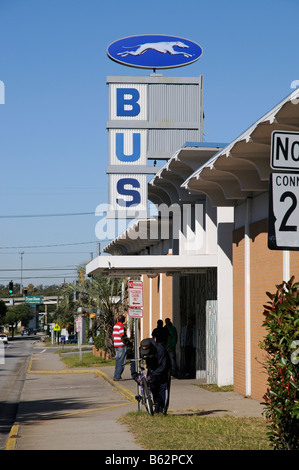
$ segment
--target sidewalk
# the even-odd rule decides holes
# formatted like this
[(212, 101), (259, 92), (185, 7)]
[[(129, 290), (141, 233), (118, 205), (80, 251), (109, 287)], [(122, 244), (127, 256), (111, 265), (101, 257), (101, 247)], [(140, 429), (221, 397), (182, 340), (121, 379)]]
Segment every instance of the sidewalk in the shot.
[[(123, 376), (123, 381), (113, 382), (114, 367), (107, 366), (95, 369), (67, 369), (54, 351), (44, 349), (33, 354), (26, 378), (15, 424), (12, 429), (5, 449), (9, 450), (145, 450), (136, 444), (134, 437), (123, 424), (118, 423), (118, 418), (122, 415), (138, 409), (136, 400), (137, 384), (131, 379), (129, 366), (126, 366)], [(264, 407), (258, 402), (241, 396), (233, 392), (221, 392), (215, 393), (204, 390), (196, 386), (200, 382), (195, 379), (183, 380), (171, 379), (169, 414), (200, 412), (204, 415), (218, 416), (227, 415), (260, 417)]]

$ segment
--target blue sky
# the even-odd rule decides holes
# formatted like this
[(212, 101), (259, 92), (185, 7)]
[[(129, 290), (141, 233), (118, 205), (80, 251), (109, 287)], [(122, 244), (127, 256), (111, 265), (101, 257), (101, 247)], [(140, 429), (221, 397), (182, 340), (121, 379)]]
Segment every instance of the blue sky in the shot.
[[(138, 1), (66, 0), (0, 0), (0, 79), (5, 85), (5, 104), (0, 104), (0, 149), (1, 167), (0, 206), (0, 283), (7, 284), (11, 278), (18, 283), (20, 279), (20, 252), (24, 250), (23, 261), (23, 284), (48, 284), (72, 281), (75, 277), (71, 268), (89, 259), (91, 252), (96, 253), (95, 225), (97, 221), (94, 212), (99, 204), (108, 202), (108, 177), (105, 172), (108, 161), (108, 139), (106, 127), (108, 116), (108, 90), (105, 77), (112, 75), (148, 75), (150, 71), (125, 67), (110, 60), (106, 54), (107, 46), (119, 38), (142, 34), (167, 34), (189, 39), (202, 45), (204, 55), (196, 62), (188, 66), (161, 72), (166, 76), (204, 76), (204, 141), (230, 142), (290, 93), (291, 81), (299, 79), (298, 15), (299, 9), (297, 0), (206, 1), (186, 0), (182, 3), (165, 0), (152, 0), (147, 4)], [(15, 215), (58, 214), (81, 213), (92, 212), (85, 216), (29, 217), (10, 218)], [(60, 270), (40, 271), (34, 268), (51, 268)]]

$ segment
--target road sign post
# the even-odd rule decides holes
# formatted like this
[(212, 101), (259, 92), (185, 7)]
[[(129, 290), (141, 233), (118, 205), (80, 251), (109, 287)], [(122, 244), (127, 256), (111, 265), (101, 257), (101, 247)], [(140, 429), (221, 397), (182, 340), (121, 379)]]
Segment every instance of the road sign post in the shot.
[[(143, 312), (141, 307), (143, 307), (143, 282), (136, 280), (128, 280), (128, 301), (129, 307), (128, 312), (128, 316), (134, 318), (134, 357), (137, 361), (139, 359), (139, 320), (137, 320), (143, 316)], [(137, 383), (137, 394), (140, 394), (139, 386)], [(138, 409), (140, 409), (140, 403), (138, 400)], [(136, 362), (134, 367), (137, 367), (137, 362)]]
[(59, 343), (59, 336), (61, 329), (60, 325), (57, 323), (56, 323), (53, 329), (55, 336), (56, 342)]
[(83, 323), (83, 319), (81, 314), (80, 313), (77, 317), (76, 315), (76, 331), (78, 334), (78, 342), (79, 354), (79, 358), (80, 364), (82, 361), (82, 335)]
[(268, 248), (274, 250), (299, 250), (299, 156), (299, 132), (273, 131), (271, 141), (271, 150), (270, 165), (273, 170), (284, 170), (287, 172), (275, 172), (271, 173), (269, 183), (269, 206), (268, 229)]

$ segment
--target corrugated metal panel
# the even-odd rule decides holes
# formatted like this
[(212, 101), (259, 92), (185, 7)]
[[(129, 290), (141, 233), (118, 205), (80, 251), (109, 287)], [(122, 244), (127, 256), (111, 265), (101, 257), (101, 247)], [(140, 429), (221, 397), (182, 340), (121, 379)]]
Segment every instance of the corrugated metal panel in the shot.
[[(109, 132), (109, 165), (146, 165), (147, 161), (146, 153), (147, 139), (147, 130), (139, 130), (110, 129)], [(117, 158), (116, 149), (116, 136), (117, 132), (123, 134), (123, 150), (125, 155), (132, 155), (136, 149), (133, 149), (133, 134), (136, 133), (140, 134), (140, 157), (138, 160), (130, 162), (125, 162), (121, 161)]]
[[(109, 120), (127, 120), (131, 121), (142, 120), (147, 120), (147, 84), (109, 84), (109, 98), (110, 102), (109, 109), (110, 113), (109, 114)], [(138, 102), (140, 106), (140, 114), (137, 116), (118, 116), (117, 113), (117, 91), (116, 93), (117, 88), (133, 88), (139, 90), (140, 98)]]
[(193, 141), (200, 141), (200, 130), (177, 129), (173, 130), (169, 129), (156, 129), (154, 130), (148, 130), (148, 150), (147, 155), (151, 157), (155, 156), (159, 157), (160, 154), (169, 154), (169, 158), (177, 150), (188, 141), (191, 139), (195, 139)]
[(183, 123), (192, 122), (198, 122), (199, 127), (201, 112), (200, 114), (201, 102), (201, 90), (199, 85), (181, 85), (183, 84), (175, 85), (165, 84), (160, 85), (157, 84), (153, 85), (149, 85), (148, 101), (149, 111), (149, 121), (172, 122), (179, 122)]

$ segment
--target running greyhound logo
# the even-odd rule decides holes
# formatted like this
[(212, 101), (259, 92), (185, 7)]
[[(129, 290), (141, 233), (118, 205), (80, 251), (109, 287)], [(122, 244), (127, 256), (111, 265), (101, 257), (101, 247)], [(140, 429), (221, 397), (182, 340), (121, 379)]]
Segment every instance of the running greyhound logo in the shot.
[(142, 35), (138, 36), (132, 36), (120, 39), (110, 44), (107, 49), (107, 54), (110, 59), (124, 65), (138, 68), (159, 69), (173, 68), (187, 65), (192, 63), (199, 59), (203, 52), (201, 46), (194, 42), (187, 39), (175, 36), (161, 35)]
[(127, 50), (123, 52), (118, 53), (119, 56), (124, 57), (129, 56), (127, 55), (139, 56), (150, 50), (153, 50), (163, 54), (169, 53), (171, 55), (182, 55), (187, 58), (192, 57), (192, 54), (188, 54), (187, 52), (183, 51), (178, 51), (174, 50), (174, 47), (183, 48), (189, 48), (189, 46), (184, 43), (180, 41), (174, 42), (167, 42), (147, 43), (139, 45), (133, 46), (129, 46), (132, 48), (137, 47), (136, 51), (129, 51)]

